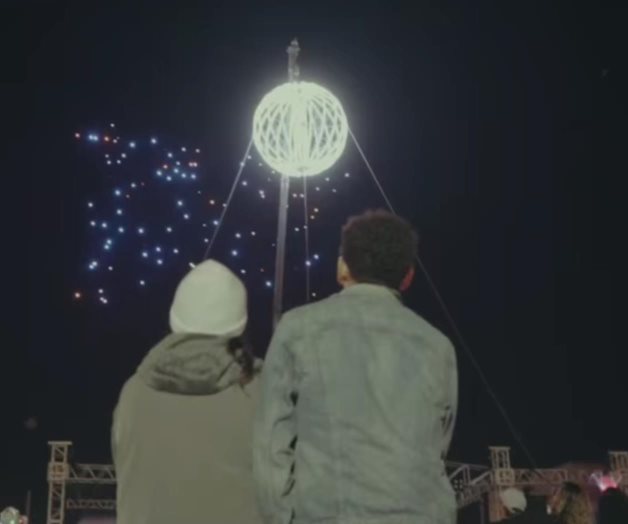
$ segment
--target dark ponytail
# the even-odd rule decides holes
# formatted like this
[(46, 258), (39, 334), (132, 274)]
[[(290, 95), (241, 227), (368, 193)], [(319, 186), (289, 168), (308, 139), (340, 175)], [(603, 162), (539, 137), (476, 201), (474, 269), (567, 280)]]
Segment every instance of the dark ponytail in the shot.
[(242, 375), (245, 381), (251, 380), (255, 374), (255, 357), (247, 336), (244, 334), (240, 336), (229, 340), (227, 350), (241, 368), (242, 370)]

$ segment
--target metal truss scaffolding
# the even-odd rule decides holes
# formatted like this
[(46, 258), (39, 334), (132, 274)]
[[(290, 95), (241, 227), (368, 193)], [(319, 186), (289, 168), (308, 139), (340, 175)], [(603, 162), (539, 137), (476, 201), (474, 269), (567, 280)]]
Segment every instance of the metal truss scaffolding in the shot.
[[(456, 493), (457, 503), (459, 510), (474, 503), (484, 503), (488, 500), (490, 522), (498, 522), (504, 518), (505, 512), (499, 496), (500, 492), (509, 487), (528, 489), (536, 495), (548, 495), (565, 481), (571, 481), (583, 484), (590, 482), (591, 470), (582, 468), (561, 468), (532, 470), (512, 468), (509, 447), (490, 447), (491, 467), (486, 466), (453, 462), (447, 462), (447, 473)], [(72, 485), (115, 485), (116, 481), (115, 471), (113, 465), (81, 464), (70, 464), (69, 455), (72, 442), (49, 442), (51, 451), (48, 473), (49, 490), (47, 520), (46, 524), (64, 524), (66, 510), (92, 510), (115, 511), (115, 499), (74, 498), (67, 495)], [(620, 487), (628, 493), (628, 451), (610, 451), (609, 456), (610, 470), (620, 482)]]

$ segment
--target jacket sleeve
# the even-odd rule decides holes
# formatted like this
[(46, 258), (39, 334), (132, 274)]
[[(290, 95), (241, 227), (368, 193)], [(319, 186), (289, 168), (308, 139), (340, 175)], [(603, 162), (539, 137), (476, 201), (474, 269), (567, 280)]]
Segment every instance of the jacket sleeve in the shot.
[(456, 354), (453, 346), (449, 342), (448, 353), (448, 357), (445, 369), (445, 412), (443, 418), (443, 449), (442, 447), (443, 459), (448, 453), (453, 435), (458, 405), (458, 375)]
[(119, 439), (118, 416), (118, 406), (115, 407), (112, 418), (112, 424), (110, 437), (111, 439), (111, 451), (114, 467), (116, 467), (118, 462), (118, 443)]
[(293, 443), (296, 437), (295, 409), (294, 396), (296, 392), (293, 354), (290, 345), (291, 318), (286, 314), (277, 328), (266, 357), (261, 376), (261, 398), (255, 418), (253, 445), (253, 469), (260, 511), (264, 524), (288, 524), (292, 516), (292, 508), (289, 498), (294, 482), (293, 474), (294, 454)]

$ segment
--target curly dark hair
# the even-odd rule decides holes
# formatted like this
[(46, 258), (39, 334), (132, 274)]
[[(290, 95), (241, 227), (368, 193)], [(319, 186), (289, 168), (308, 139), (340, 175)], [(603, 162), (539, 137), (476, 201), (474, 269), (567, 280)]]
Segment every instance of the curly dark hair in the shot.
[(368, 211), (361, 215), (350, 218), (342, 230), (341, 249), (340, 253), (348, 267), (355, 282), (379, 284), (397, 290), (400, 286), (409, 269), (413, 266), (418, 247), (418, 236), (410, 224), (403, 219), (387, 211)]
[(550, 513), (556, 516), (559, 524), (590, 524), (593, 519), (592, 510), (587, 496), (582, 487), (575, 483), (571, 482), (564, 482), (561, 486), (550, 498), (548, 502)]

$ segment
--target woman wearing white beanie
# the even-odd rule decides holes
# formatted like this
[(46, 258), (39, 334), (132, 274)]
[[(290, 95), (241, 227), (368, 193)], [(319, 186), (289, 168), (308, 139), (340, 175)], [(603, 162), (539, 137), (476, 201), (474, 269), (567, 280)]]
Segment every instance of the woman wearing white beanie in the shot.
[(171, 334), (150, 351), (136, 372), (125, 384), (115, 411), (112, 432), (112, 447), (117, 476), (117, 524), (219, 523), (224, 524), (246, 524), (260, 522), (256, 510), (251, 461), (251, 442), (254, 401), (257, 396), (257, 362), (241, 340), (247, 321), (247, 296), (243, 284), (228, 268), (211, 259), (199, 265), (186, 276), (178, 287), (170, 313)]

